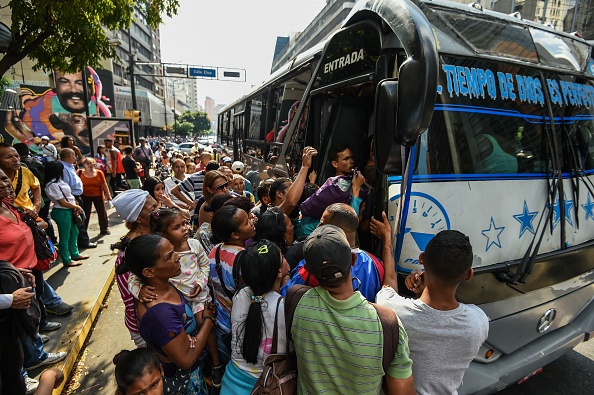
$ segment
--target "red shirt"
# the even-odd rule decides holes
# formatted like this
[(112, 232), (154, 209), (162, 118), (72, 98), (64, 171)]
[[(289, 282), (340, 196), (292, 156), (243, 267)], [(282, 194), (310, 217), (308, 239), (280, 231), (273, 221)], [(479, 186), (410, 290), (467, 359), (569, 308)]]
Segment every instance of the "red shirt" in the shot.
[(33, 237), (30, 229), (20, 218), (19, 214), (11, 208), (8, 209), (14, 213), (17, 218), (17, 223), (12, 222), (10, 219), (0, 215), (0, 260), (4, 260), (9, 262), (18, 268), (31, 269), (37, 265), (37, 258), (35, 251)]

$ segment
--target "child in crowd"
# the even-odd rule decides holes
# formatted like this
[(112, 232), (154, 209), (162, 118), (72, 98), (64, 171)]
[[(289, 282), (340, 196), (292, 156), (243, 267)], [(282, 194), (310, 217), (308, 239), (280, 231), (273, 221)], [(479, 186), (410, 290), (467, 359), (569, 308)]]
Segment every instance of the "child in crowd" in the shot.
[(160, 178), (156, 177), (149, 177), (145, 182), (142, 189), (148, 191), (151, 196), (158, 202), (158, 209), (167, 207), (168, 208), (179, 208), (171, 199), (165, 192), (165, 184)]
[(116, 395), (130, 395), (135, 394), (162, 395), (164, 390), (163, 377), (163, 372), (161, 364), (155, 353), (151, 350), (147, 348), (139, 348), (131, 351), (127, 350), (123, 350), (114, 356), (113, 361), (115, 368), (115, 376), (117, 388)]
[[(425, 251), (420, 254), (419, 263), (424, 266), (425, 272), (412, 272), (405, 281), (407, 288), (415, 293), (418, 299), (408, 299), (400, 296), (397, 291), (397, 282), (394, 261), (390, 259), (385, 261), (385, 275), (382, 289), (377, 293), (377, 303), (390, 308), (395, 311), (409, 335), (410, 358), (414, 361), (412, 369), (417, 393), (422, 395), (441, 394), (457, 394), (457, 390), (461, 384), (464, 373), (488, 335), (489, 321), (484, 312), (476, 306), (459, 303), (456, 299), (456, 290), (461, 282), (470, 280), (473, 276), (472, 262), (473, 256), (472, 247), (467, 236), (458, 231), (447, 230), (439, 233), (427, 244)], [(384, 212), (382, 223), (372, 218), (371, 231), (381, 239), (386, 248), (390, 248), (391, 234), (390, 225)]]
[[(152, 212), (150, 218), (151, 233), (158, 234), (166, 238), (173, 246), (176, 253), (180, 256), (181, 272), (178, 276), (170, 279), (170, 283), (183, 293), (191, 307), (197, 323), (202, 322), (203, 318), (202, 313), (206, 304), (212, 300), (207, 287), (209, 268), (209, 260), (198, 240), (189, 238), (189, 224), (179, 209), (169, 209), (165, 208)], [(142, 302), (147, 303), (158, 298), (151, 286), (143, 285), (137, 276), (131, 275), (129, 281), (130, 292)], [(208, 339), (208, 343), (211, 353), (213, 364), (213, 387), (220, 387), (224, 368), (221, 364), (217, 350), (216, 336), (213, 330)]]
[[(228, 395), (249, 395), (262, 372), (264, 360), (272, 353), (273, 347), (277, 353), (285, 353), (286, 346), (284, 308), (284, 301), (280, 293), (281, 284), (288, 278), (289, 267), (280, 250), (272, 241), (264, 240), (249, 246), (246, 251), (238, 260), (246, 286), (240, 289), (233, 298), (233, 308), (231, 313), (232, 337), (232, 350), (231, 361), (227, 366), (222, 385), (221, 393)], [(275, 323), (277, 324), (277, 339), (273, 338)]]

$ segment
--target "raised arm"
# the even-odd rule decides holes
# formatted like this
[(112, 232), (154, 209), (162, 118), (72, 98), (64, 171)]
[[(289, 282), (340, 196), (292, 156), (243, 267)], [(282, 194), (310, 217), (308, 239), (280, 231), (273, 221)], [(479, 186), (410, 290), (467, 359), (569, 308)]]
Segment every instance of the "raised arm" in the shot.
[(384, 264), (384, 279), (382, 285), (391, 287), (398, 293), (398, 285), (395, 267), (395, 263), (393, 254), (392, 239), (392, 231), (385, 212), (382, 212), (382, 223), (374, 218), (371, 219), (370, 229), (372, 233), (382, 241), (382, 252), (381, 257)]
[(312, 163), (312, 159), (314, 155), (317, 155), (317, 150), (312, 147), (308, 146), (303, 149), (302, 158), (302, 164), (297, 176), (291, 186), (288, 188), (285, 199), (279, 206), (280, 209), (288, 215), (296, 208), (303, 191), (303, 189), (307, 178), (307, 174)]
[(190, 210), (194, 209), (196, 205), (197, 204), (193, 201), (192, 201), (185, 196), (180, 189), (180, 185), (178, 184), (171, 190), (171, 194), (187, 205)]

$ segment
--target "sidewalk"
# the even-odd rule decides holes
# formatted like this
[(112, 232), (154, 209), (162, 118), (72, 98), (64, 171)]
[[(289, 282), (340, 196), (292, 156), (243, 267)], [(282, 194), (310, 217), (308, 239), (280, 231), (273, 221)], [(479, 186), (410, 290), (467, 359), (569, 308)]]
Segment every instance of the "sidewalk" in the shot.
[[(45, 271), (45, 279), (65, 302), (74, 306), (72, 314), (59, 317), (48, 315), (51, 321), (61, 322), (62, 326), (59, 330), (47, 333), (51, 338), (44, 348), (48, 352), (56, 352), (65, 351), (68, 355), (66, 359), (56, 364), (29, 371), (30, 377), (38, 379), (42, 371), (49, 367), (56, 367), (63, 370), (66, 384), (71, 375), (74, 364), (88, 335), (94, 320), (114, 279), (114, 265), (117, 253), (111, 251), (110, 245), (118, 241), (127, 231), (123, 221), (113, 209), (108, 211), (111, 235), (99, 235), (99, 228), (96, 214), (93, 210), (88, 230), (92, 241), (98, 244), (97, 248), (84, 250), (83, 253), (90, 256), (81, 267), (63, 268), (60, 258), (51, 270)], [(54, 395), (61, 394), (64, 384), (54, 391)]]

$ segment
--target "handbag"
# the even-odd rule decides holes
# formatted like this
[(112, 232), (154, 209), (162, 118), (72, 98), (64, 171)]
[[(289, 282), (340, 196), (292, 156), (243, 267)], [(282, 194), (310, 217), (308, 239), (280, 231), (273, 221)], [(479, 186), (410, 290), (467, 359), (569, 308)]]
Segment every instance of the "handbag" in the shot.
[(301, 287), (295, 286), (289, 290), (285, 304), (286, 338), (286, 350), (284, 354), (277, 354), (278, 336), (278, 311), (281, 298), (277, 302), (271, 353), (264, 361), (262, 374), (258, 379), (250, 395), (292, 395), (297, 393), (297, 365), (296, 354), (290, 351), (289, 343), (290, 335), (290, 328), (289, 324), (292, 320), (296, 306), (302, 295), (311, 287)]
[(73, 211), (72, 214), (72, 220), (73, 222), (76, 226), (80, 226), (84, 224), (85, 220), (85, 216), (84, 212), (78, 213), (77, 213)]
[[(39, 227), (35, 219), (26, 214), (23, 219), (22, 219), (31, 231), (33, 237), (35, 253), (38, 261), (50, 260), (54, 258), (55, 254), (55, 249), (51, 243), (45, 231)], [(11, 204), (9, 205), (19, 213), (23, 213), (24, 209), (15, 206)]]

